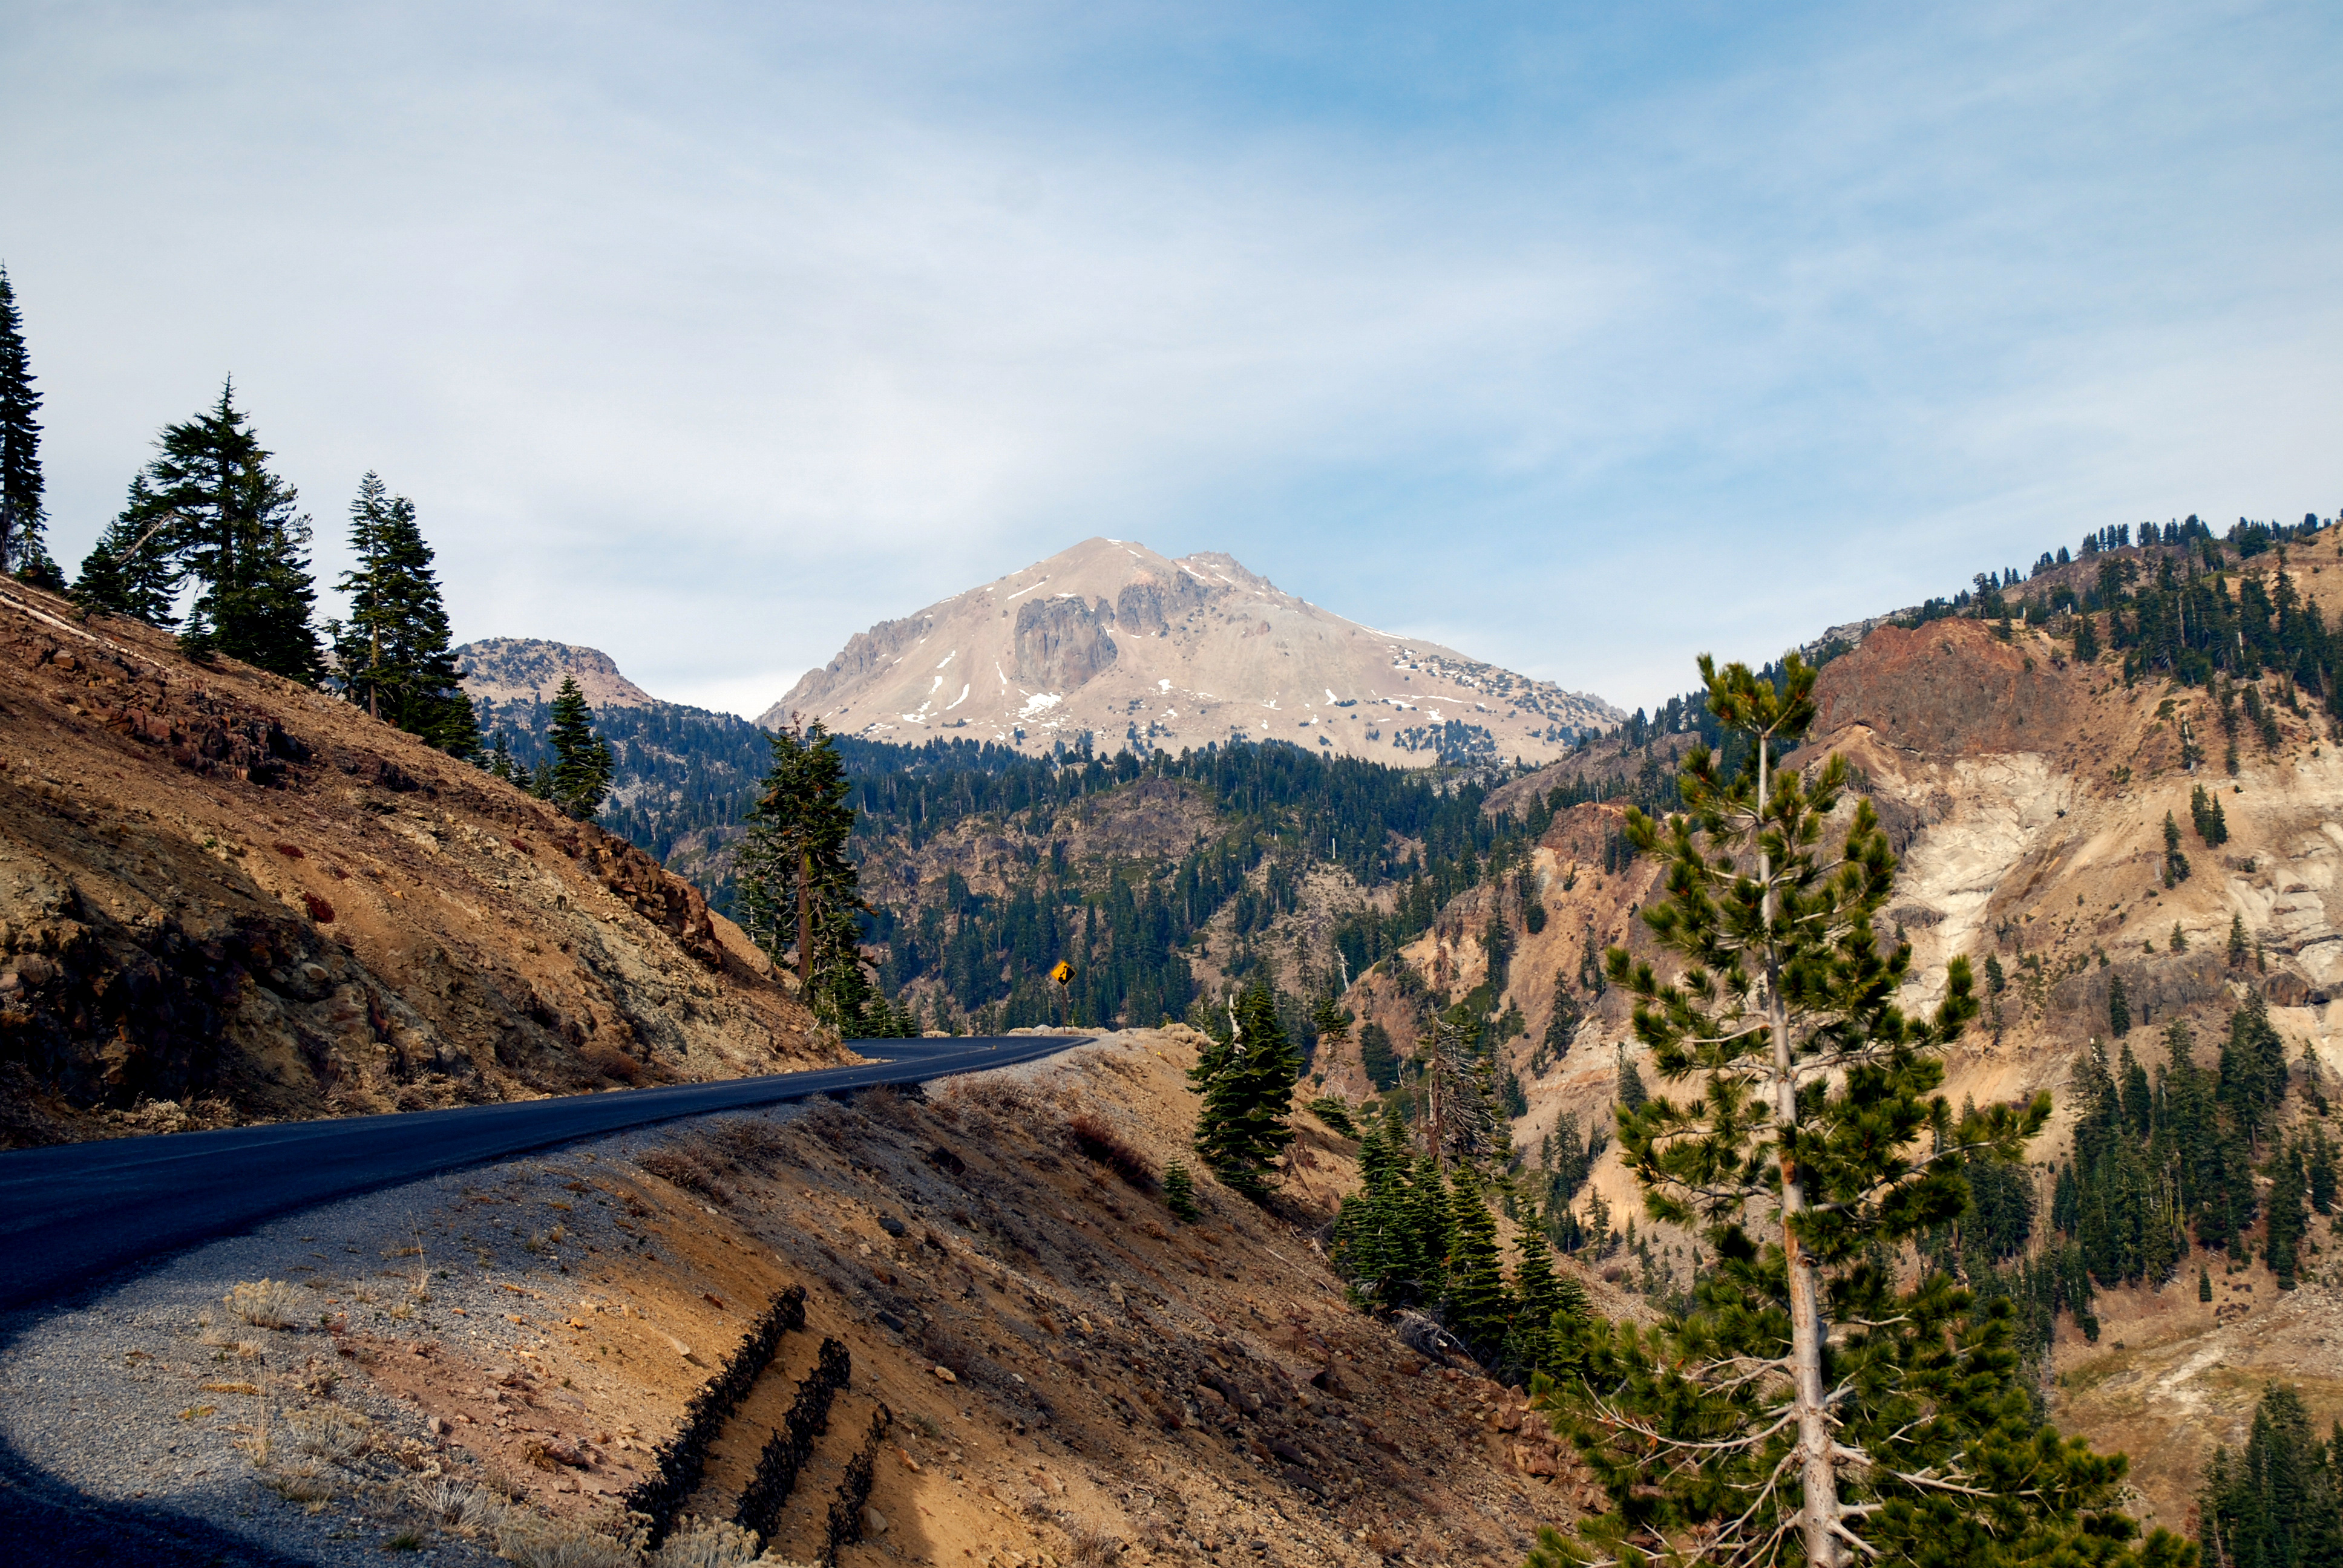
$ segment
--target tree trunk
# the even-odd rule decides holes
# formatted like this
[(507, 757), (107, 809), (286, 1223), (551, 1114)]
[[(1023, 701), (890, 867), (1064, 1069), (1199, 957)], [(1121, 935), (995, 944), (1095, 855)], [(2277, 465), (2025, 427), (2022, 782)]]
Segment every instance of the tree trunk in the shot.
[(801, 852), (800, 876), (798, 879), (798, 935), (800, 1000), (810, 1005), (811, 930), (809, 886), (811, 875), (810, 852), (807, 849)]
[[(1821, 1353), (1824, 1334), (1815, 1268), (1797, 1240), (1793, 1222), (1805, 1207), (1802, 1178), (1795, 1160), (1785, 1151), (1780, 1161), (1782, 1181), (1781, 1227), (1787, 1277), (1792, 1333), (1791, 1367), (1799, 1439), (1802, 1493), (1801, 1529), (1810, 1568), (1839, 1568), (1844, 1557), (1834, 1530), (1838, 1521), (1835, 1470), (1823, 1385)], [(1763, 889), (1763, 915), (1767, 930), (1765, 1002), (1774, 1058), (1777, 1136), (1786, 1142), (1797, 1125), (1795, 1067), (1779, 965), (1771, 933), (1776, 897), (1770, 884), (1770, 857), (1760, 848), (1759, 876)], [(1771, 786), (1769, 738), (1758, 736), (1758, 792), (1759, 830)]]

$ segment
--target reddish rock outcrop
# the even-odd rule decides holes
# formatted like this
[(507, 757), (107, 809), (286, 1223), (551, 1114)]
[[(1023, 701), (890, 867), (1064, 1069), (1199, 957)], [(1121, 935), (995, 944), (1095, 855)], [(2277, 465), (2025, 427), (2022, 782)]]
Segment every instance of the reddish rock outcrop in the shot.
[(2072, 738), (2082, 682), (2063, 660), (2049, 660), (1999, 638), (1987, 622), (1943, 619), (1910, 630), (1888, 626), (1873, 632), (1857, 648), (1827, 665), (1816, 681), (1817, 736), (1855, 724), (1866, 726), (1890, 745), (1936, 757), (2049, 749)]

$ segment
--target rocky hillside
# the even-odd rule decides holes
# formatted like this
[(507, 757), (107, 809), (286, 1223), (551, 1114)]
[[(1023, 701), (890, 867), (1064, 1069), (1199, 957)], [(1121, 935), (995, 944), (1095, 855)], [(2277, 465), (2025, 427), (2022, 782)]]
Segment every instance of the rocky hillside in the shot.
[(1222, 553), (1202, 553), (1174, 561), (1128, 541), (1093, 538), (1010, 576), (856, 635), (828, 666), (809, 673), (758, 721), (776, 727), (796, 713), (841, 732), (912, 744), (942, 734), (1044, 751), (1089, 733), (1099, 749), (1178, 750), (1236, 738), (1271, 739), (1401, 764), (1557, 756), (1576, 733), (1619, 719), (1609, 704), (1430, 645), (1364, 628), (1285, 592)]
[(608, 655), (595, 648), (540, 639), (500, 637), (478, 639), (454, 650), (465, 691), (476, 700), (497, 704), (551, 702), (565, 677), (575, 678), (589, 704), (597, 709), (652, 707), (657, 700), (624, 676)]
[[(2229, 706), (2238, 752), (2234, 776), (2223, 765), (2229, 734), (2217, 689), (2126, 675), (2121, 653), (2076, 658), (2072, 618), (2034, 617), (2001, 636), (1995, 622), (1964, 618), (1874, 627), (1821, 672), (1818, 722), (1796, 765), (1842, 752), (1878, 804), (1902, 860), (1892, 919), (1916, 948), (1913, 1005), (1933, 1001), (1949, 958), (1993, 959), (2006, 981), (1954, 1052), (1948, 1094), (1987, 1101), (2051, 1091), (2059, 1114), (2034, 1150), (2037, 1245), (2049, 1237), (2051, 1174), (2068, 1150), (2095, 1047), (2113, 1064), (2127, 1048), (2154, 1077), (2166, 1066), (2167, 1027), (2184, 1023), (2207, 1071), (2238, 1007), (2262, 997), (2293, 1072), (2278, 1131), (2316, 1126), (2343, 1078), (2335, 999), (2343, 996), (2343, 767), (2329, 720), (2273, 674), (2255, 685), (2263, 720), (2247, 719), (2242, 691)], [(1691, 736), (1652, 731), (1611, 741), (1493, 792), (1485, 809), (1519, 814), (1532, 791), (1568, 795), (1612, 779), (1619, 797), (1561, 809), (1535, 846), (1531, 869), (1543, 929), (1531, 931), (1511, 888), (1477, 887), (1450, 903), (1431, 930), (1351, 992), (1363, 1021), (1381, 1022), (1403, 1056), (1419, 1037), (1433, 991), (1459, 996), (1488, 978), (1483, 935), (1493, 914), (1506, 920), (1514, 949), (1497, 1009), (1518, 1008), (1523, 1028), (1504, 1048), (1528, 1102), (1514, 1139), (1533, 1151), (1565, 1112), (1581, 1131), (1608, 1121), (1623, 1059), (1664, 1092), (1632, 1039), (1624, 997), (1601, 989), (1586, 960), (1614, 942), (1650, 951), (1638, 910), (1655, 896), (1656, 866), (1618, 853), (1625, 799), (1671, 773)], [(2096, 1342), (2062, 1314), (2046, 1374), (2054, 1417), (2134, 1457), (2144, 1517), (2180, 1528), (2201, 1465), (2217, 1442), (2237, 1446), (2265, 1380), (2298, 1381), (2320, 1425), (2343, 1414), (2343, 1284), (2327, 1221), (2315, 1218), (2299, 1289), (2281, 1292), (2259, 1252), (2250, 1266), (2195, 1248), (2168, 1284), (2100, 1285)], [(2332, 528), (2296, 546), (2286, 567), (2293, 591), (2333, 626), (2343, 618), (2343, 555)], [(1656, 1289), (1690, 1280), (1691, 1240), (1643, 1228)], [(1590, 1184), (1621, 1224), (1641, 1206), (1614, 1152), (1597, 1163)], [(1356, 1044), (1322, 1060), (1329, 1086), (1357, 1099), (1370, 1089)], [(2278, 602), (2279, 553), (2231, 564), (2233, 578)], [(2207, 843), (2190, 809), (2198, 789), (2220, 806), (2228, 840)], [(1557, 981), (1584, 1022), (1549, 1047)], [(2167, 885), (2167, 818), (2177, 825), (2188, 872)], [(2116, 1038), (2108, 996), (2118, 982), (2128, 1000), (2129, 1034)], [(2214, 1301), (2197, 1301), (2198, 1268), (2214, 1281)]]
[(832, 1058), (780, 979), (694, 889), (619, 839), (560, 819), (539, 802), (333, 699), (228, 661), (191, 665), (167, 635), (110, 618), (85, 624), (66, 602), (11, 583), (0, 588), (0, 1134), (8, 1143), (440, 1105), (638, 1082), (721, 1077)]

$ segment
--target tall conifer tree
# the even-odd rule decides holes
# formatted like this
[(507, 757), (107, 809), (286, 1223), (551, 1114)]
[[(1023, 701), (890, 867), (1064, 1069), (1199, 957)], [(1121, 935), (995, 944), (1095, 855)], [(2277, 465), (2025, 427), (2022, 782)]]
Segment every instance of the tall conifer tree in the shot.
[(181, 641), (196, 655), (216, 651), (293, 679), (312, 683), (322, 671), (318, 638), (309, 618), (316, 593), (306, 553), (311, 532), (309, 519), (297, 512), (298, 493), (268, 469), (269, 457), (233, 400), (232, 383), (225, 383), (216, 404), (189, 420), (166, 427), (157, 441), (159, 451), (132, 487), (131, 503), (117, 522), (128, 538), (147, 538), (144, 550), (158, 550), (199, 590), (186, 615)]
[(819, 722), (776, 730), (770, 737), (771, 765), (750, 812), (735, 873), (743, 930), (778, 963), (792, 952), (805, 1000), (841, 1030), (860, 1029), (870, 991), (858, 958), (863, 902), (859, 895), (859, 871), (847, 852), (856, 819), (842, 760), (826, 729)]
[(44, 537), (45, 521), (45, 484), (39, 452), (41, 427), (35, 418), (43, 400), (35, 387), (23, 335), (21, 315), (5, 266), (0, 266), (0, 573), (23, 571), (46, 562)]
[[(1838, 1568), (1850, 1562), (1987, 1563), (2050, 1561), (2061, 1544), (2087, 1543), (2111, 1561), (2134, 1526), (2115, 1509), (2124, 1466), (2042, 1430), (2020, 1382), (2007, 1302), (1982, 1309), (1942, 1274), (1903, 1290), (1871, 1254), (1952, 1219), (1967, 1203), (1960, 1166), (1974, 1158), (2016, 1161), (2049, 1116), (2048, 1096), (1955, 1119), (1941, 1094), (1943, 1049), (1976, 1010), (1966, 960), (1955, 960), (1934, 1017), (1908, 1019), (1895, 1001), (1911, 967), (1909, 944), (1883, 941), (1873, 920), (1892, 892), (1894, 862), (1870, 802), (1858, 799), (1835, 857), (1825, 840), (1849, 773), (1835, 755), (1807, 775), (1777, 768), (1812, 722), (1814, 668), (1789, 655), (1776, 681), (1701, 659), (1712, 714), (1749, 739), (1746, 770), (1728, 779), (1705, 745), (1689, 751), (1678, 785), (1686, 811), (1661, 824), (1630, 811), (1635, 849), (1664, 857), (1667, 891), (1643, 917), (1683, 968), (1669, 980), (1618, 947), (1607, 954), (1612, 980), (1636, 996), (1634, 1022), (1666, 1086), (1691, 1081), (1686, 1100), (1662, 1092), (1619, 1118), (1621, 1149), (1655, 1220), (1703, 1227), (1717, 1258), (1682, 1318), (1601, 1328), (1584, 1337), (1584, 1377), (1539, 1393), (1609, 1492), (1613, 1507), (1570, 1540), (1547, 1531), (1533, 1562), (1684, 1560)], [(2168, 1562), (2177, 1544), (2162, 1536), (2153, 1549)]]
[(430, 548), (420, 532), (412, 501), (390, 494), (376, 474), (368, 472), (350, 509), (353, 568), (335, 586), (351, 598), (349, 620), (327, 623), (334, 660), (346, 696), (380, 719), (458, 757), (473, 758), (480, 749), (477, 720), (451, 650), (452, 638)]
[(1255, 983), (1236, 999), (1231, 1040), (1212, 1042), (1189, 1074), (1192, 1089), (1204, 1097), (1193, 1141), (1198, 1153), (1224, 1184), (1256, 1201), (1268, 1194), (1272, 1163), (1294, 1138), (1289, 1121), (1292, 1089), (1301, 1073), (1301, 1062), (1284, 1030), (1267, 987)]
[(552, 753), (542, 795), (578, 820), (591, 820), (608, 791), (614, 767), (609, 747), (593, 729), (591, 710), (573, 676), (565, 676), (550, 708), (548, 739)]
[(1494, 1362), (1503, 1350), (1514, 1316), (1515, 1301), (1504, 1280), (1495, 1220), (1484, 1198), (1478, 1174), (1468, 1165), (1460, 1165), (1453, 1173), (1450, 1192), (1449, 1222), (1450, 1241), (1442, 1308), (1446, 1325), (1480, 1362)]
[(71, 594), (86, 610), (120, 616), (162, 628), (176, 624), (174, 604), (181, 578), (162, 533), (168, 525), (154, 506), (145, 474), (131, 481), (127, 504), (84, 559)]

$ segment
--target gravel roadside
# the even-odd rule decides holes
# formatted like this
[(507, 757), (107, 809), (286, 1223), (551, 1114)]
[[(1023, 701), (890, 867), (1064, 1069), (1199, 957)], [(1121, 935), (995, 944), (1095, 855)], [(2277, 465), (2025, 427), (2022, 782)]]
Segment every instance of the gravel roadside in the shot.
[[(658, 1147), (679, 1130), (659, 1127), (451, 1173), (316, 1209), (202, 1247), (67, 1305), (0, 1317), (0, 1531), (57, 1562), (351, 1563), (407, 1558), (452, 1565), (495, 1563), (498, 1530), (557, 1529), (558, 1503), (608, 1496), (634, 1482), (642, 1447), (627, 1428), (595, 1430), (587, 1391), (538, 1371), (547, 1310), (627, 1312), (584, 1277), (598, 1260), (649, 1249), (591, 1178)], [(426, 1347), (474, 1382), (480, 1416), (433, 1417), (351, 1365), (387, 1346)], [(504, 1459), (540, 1430), (558, 1465), (534, 1448), (539, 1475)], [(777, 1125), (799, 1114), (792, 1105), (746, 1115)]]

